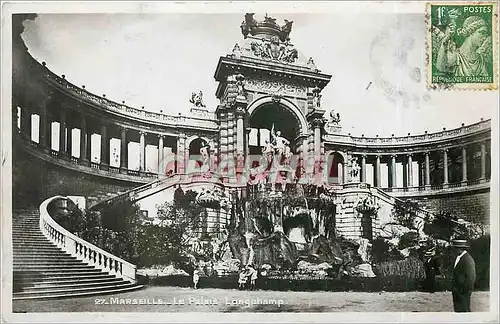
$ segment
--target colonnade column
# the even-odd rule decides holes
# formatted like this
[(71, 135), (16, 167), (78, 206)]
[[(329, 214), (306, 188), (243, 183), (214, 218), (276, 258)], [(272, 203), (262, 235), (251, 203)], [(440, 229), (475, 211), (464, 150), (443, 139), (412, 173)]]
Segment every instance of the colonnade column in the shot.
[(465, 146), (462, 146), (462, 182), (467, 182), (467, 151)]
[(166, 174), (164, 168), (162, 168), (163, 164), (164, 154), (163, 155), (164, 148), (163, 135), (159, 134), (158, 137), (159, 138), (158, 141), (158, 175)]
[(86, 143), (87, 141), (86, 150), (86, 155), (88, 159), (88, 161), (92, 162), (92, 149), (91, 151), (92, 145), (92, 140), (93, 130), (91, 129), (89, 129), (89, 125), (91, 125), (91, 123), (90, 122), (87, 126)]
[(482, 180), (486, 179), (486, 146), (484, 142), (482, 142), (481, 145), (481, 170), (480, 179)]
[(59, 153), (62, 154), (66, 153), (67, 151), (66, 130), (66, 112), (65, 108), (61, 107), (60, 111), (59, 132)]
[(403, 183), (403, 188), (407, 188), (408, 186), (408, 159), (404, 157), (403, 160), (402, 166), (403, 176), (402, 175)]
[(227, 153), (227, 159), (232, 162), (234, 161), (235, 153), (234, 151), (235, 147), (235, 128), (234, 113), (232, 112), (228, 112), (227, 127), (228, 148)]
[(100, 164), (103, 165), (107, 165), (109, 164), (108, 159), (108, 149), (109, 143), (107, 137), (107, 128), (105, 124), (103, 124), (105, 123), (101, 124), (101, 146), (100, 150), (101, 155)]
[(176, 170), (177, 173), (181, 174), (185, 173), (185, 167), (186, 162), (185, 157), (185, 142), (186, 136), (184, 133), (180, 133), (177, 140), (177, 155), (176, 159), (177, 163)]
[(47, 100), (45, 99), (40, 103), (39, 134), (39, 145), (44, 149), (47, 151), (50, 151), (50, 147), (48, 147), (47, 142), (48, 142), (47, 133), (47, 122), (48, 124), (47, 117), (47, 105), (46, 107)]
[[(219, 116), (219, 120), (221, 121), (220, 128), (220, 139), (219, 160), (219, 166), (222, 165), (227, 162), (228, 142), (228, 138), (227, 117), (227, 113), (221, 112)], [(258, 140), (260, 141), (260, 131), (259, 129), (258, 136)], [(224, 170), (220, 170), (221, 172)]]
[(139, 151), (140, 149), (139, 156), (139, 170), (141, 171), (145, 171), (145, 132), (140, 131), (140, 146)]
[(425, 184), (423, 184), (427, 187), (430, 186), (430, 166), (429, 157), (430, 153), (429, 152), (425, 152), (424, 154), (425, 158), (425, 176), (424, 181), (425, 179)]
[(319, 160), (321, 152), (321, 131), (320, 127), (317, 122), (316, 126), (315, 124), (314, 133), (314, 149), (315, 163), (318, 159)]
[(240, 154), (244, 152), (244, 126), (243, 119), (245, 112), (244, 108), (242, 107), (238, 107), (236, 111), (236, 119), (237, 117), (236, 126), (236, 150), (237, 154)]
[(235, 172), (236, 172), (235, 176), (240, 176), (244, 173), (245, 167), (245, 163), (244, 140), (244, 122), (243, 118), (245, 114), (245, 107), (238, 106), (235, 111), (236, 123), (236, 145), (235, 164)]
[(300, 175), (303, 177), (305, 178), (303, 179), (307, 179), (308, 163), (308, 157), (309, 159), (308, 152), (309, 148), (308, 143), (308, 136), (306, 135), (302, 135), (304, 136), (302, 140), (302, 159), (301, 164), (302, 162), (303, 171), (302, 169), (303, 174)]
[(413, 185), (413, 167), (412, 154), (408, 154), (407, 160), (408, 170), (408, 179), (407, 183), (408, 187), (412, 187)]
[(376, 157), (375, 174), (375, 185), (376, 187), (380, 187), (381, 185), (381, 170), (380, 159), (380, 155), (377, 155)]
[(364, 183), (366, 182), (366, 155), (362, 155), (361, 158), (361, 182)]
[(124, 171), (128, 169), (128, 145), (126, 137), (127, 131), (126, 127), (121, 129), (120, 150), (120, 168), (123, 172)]
[(245, 129), (246, 134), (245, 141), (245, 153), (247, 156), (250, 155), (249, 147), (250, 139), (250, 135), (251, 129), (249, 128), (247, 129)]
[(321, 155), (322, 157), (321, 150), (321, 129), (324, 125), (324, 121), (322, 117), (312, 119), (311, 124), (313, 131), (313, 153), (312, 151), (313, 157), (311, 160), (312, 164), (311, 169), (312, 170), (311, 174), (314, 178), (316, 175), (316, 173), (320, 172), (321, 168)]
[(349, 155), (347, 159), (343, 164), (343, 182), (344, 184), (348, 183), (349, 179), (349, 167), (348, 165)]
[(391, 155), (391, 188), (395, 188), (397, 186), (396, 181), (396, 155)]
[(22, 107), (21, 114), (21, 132), (24, 136), (26, 138), (30, 140), (31, 140), (31, 113), (27, 105), (24, 107)]
[(448, 151), (449, 150), (445, 149), (443, 151), (443, 185), (446, 186), (448, 185)]
[(91, 135), (87, 134), (86, 116), (81, 116), (80, 138), (80, 160), (83, 161), (88, 161), (89, 157), (87, 155), (87, 137)]
[(67, 133), (66, 137), (65, 154), (67, 154), (70, 158), (72, 155), (72, 138), (73, 140), (72, 133), (72, 127), (66, 127)]

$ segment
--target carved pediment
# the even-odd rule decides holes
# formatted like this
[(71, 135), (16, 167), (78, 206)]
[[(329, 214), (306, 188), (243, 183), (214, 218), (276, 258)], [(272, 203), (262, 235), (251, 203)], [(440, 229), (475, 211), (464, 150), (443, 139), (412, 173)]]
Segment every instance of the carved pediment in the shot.
[(263, 92), (267, 94), (278, 96), (289, 96), (306, 98), (307, 94), (307, 88), (303, 86), (287, 83), (280, 81), (268, 80), (261, 78), (249, 78), (244, 81), (245, 85), (245, 89), (250, 91)]

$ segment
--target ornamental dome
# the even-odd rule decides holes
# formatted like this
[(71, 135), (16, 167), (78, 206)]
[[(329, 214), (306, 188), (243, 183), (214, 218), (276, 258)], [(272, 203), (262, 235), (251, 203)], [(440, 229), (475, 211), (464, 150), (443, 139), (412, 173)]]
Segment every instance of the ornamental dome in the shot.
[(266, 15), (263, 21), (258, 21), (254, 19), (254, 13), (247, 13), (245, 16), (245, 20), (241, 24), (241, 31), (245, 38), (246, 38), (249, 34), (258, 38), (262, 38), (269, 39), (274, 36), (278, 37), (281, 42), (285, 42), (289, 37), (290, 32), (292, 27), (293, 21), (284, 20), (284, 25), (281, 26), (276, 23), (276, 19)]
[(245, 40), (240, 44), (236, 44), (230, 56), (238, 59), (243, 58), (281, 64), (291, 65), (316, 72), (319, 72), (312, 58), (302, 55), (294, 46), (290, 41), (289, 35), (292, 27), (292, 21), (284, 20), (284, 24), (280, 26), (276, 23), (276, 19), (266, 15), (263, 21), (258, 21), (253, 17), (254, 13), (247, 13), (244, 20), (241, 24), (241, 30)]

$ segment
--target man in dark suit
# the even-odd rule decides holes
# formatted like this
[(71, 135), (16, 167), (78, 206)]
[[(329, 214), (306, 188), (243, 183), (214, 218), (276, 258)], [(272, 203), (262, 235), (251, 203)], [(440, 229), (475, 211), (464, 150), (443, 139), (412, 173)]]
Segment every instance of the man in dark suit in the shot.
[(474, 258), (465, 250), (469, 247), (466, 240), (462, 239), (457, 239), (452, 241), (452, 246), (456, 256), (453, 273), (452, 290), (454, 309), (455, 312), (470, 312), (470, 300), (476, 277), (476, 272)]
[(439, 268), (439, 262), (435, 255), (435, 246), (425, 252), (424, 257), (424, 266), (426, 278), (425, 283), (425, 290), (431, 293), (434, 293), (436, 288), (436, 281), (435, 276), (441, 274), (440, 266)]

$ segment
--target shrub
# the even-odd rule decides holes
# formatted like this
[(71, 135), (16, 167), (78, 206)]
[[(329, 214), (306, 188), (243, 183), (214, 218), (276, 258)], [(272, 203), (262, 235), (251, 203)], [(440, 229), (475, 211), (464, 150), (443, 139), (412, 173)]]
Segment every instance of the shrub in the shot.
[(393, 260), (398, 260), (402, 258), (400, 252), (391, 245), (386, 239), (382, 238), (378, 238), (373, 240), (372, 244), (371, 253), (372, 261), (375, 263), (379, 263), (384, 261)]
[(410, 200), (396, 200), (393, 208), (391, 212), (392, 218), (396, 220), (399, 224), (406, 227), (410, 229), (415, 229), (415, 221), (417, 216), (417, 212), (419, 209), (418, 203), (414, 202)]
[(409, 257), (403, 260), (395, 260), (387, 261), (379, 263), (376, 267), (377, 271), (377, 275), (384, 277), (397, 276), (412, 278), (416, 278), (420, 279), (425, 277), (425, 270), (422, 262), (419, 258), (415, 257)]
[(410, 232), (404, 233), (400, 238), (398, 245), (398, 249), (400, 250), (418, 245), (419, 235), (417, 232), (411, 231)]
[(471, 246), (469, 251), (475, 261), (476, 269), (476, 281), (475, 286), (479, 289), (489, 289), (490, 259), (490, 235), (485, 235), (471, 241)]
[[(85, 227), (85, 223), (83, 213), (73, 201), (69, 199), (63, 198), (58, 198), (50, 202), (47, 208), (50, 215), (57, 223), (70, 232), (79, 235), (83, 231)], [(66, 208), (62, 207), (64, 205), (64, 201), (66, 201)]]
[(436, 239), (439, 239), (449, 241), (450, 239), (456, 231), (457, 224), (456, 221), (457, 221), (456, 217), (452, 217), (450, 213), (441, 212), (436, 215), (432, 221), (426, 220), (423, 229), (424, 233)]
[[(401, 276), (390, 276), (388, 277), (376, 277), (372, 278), (360, 277), (346, 277), (342, 279), (334, 279), (330, 278), (320, 279), (295, 279), (284, 277), (279, 278), (259, 277), (256, 282), (256, 288), (262, 290), (287, 291), (334, 291), (379, 292), (383, 291), (392, 292), (396, 292), (417, 291), (423, 288), (423, 283), (421, 279)], [(204, 288), (235, 289), (238, 287), (238, 275), (218, 276), (201, 276), (198, 286)], [(140, 278), (142, 283), (159, 286), (165, 286), (188, 287), (192, 285), (192, 278), (189, 276), (165, 276), (161, 277), (144, 277)], [(444, 278), (438, 278), (436, 284), (437, 291), (451, 290), (451, 280)]]

